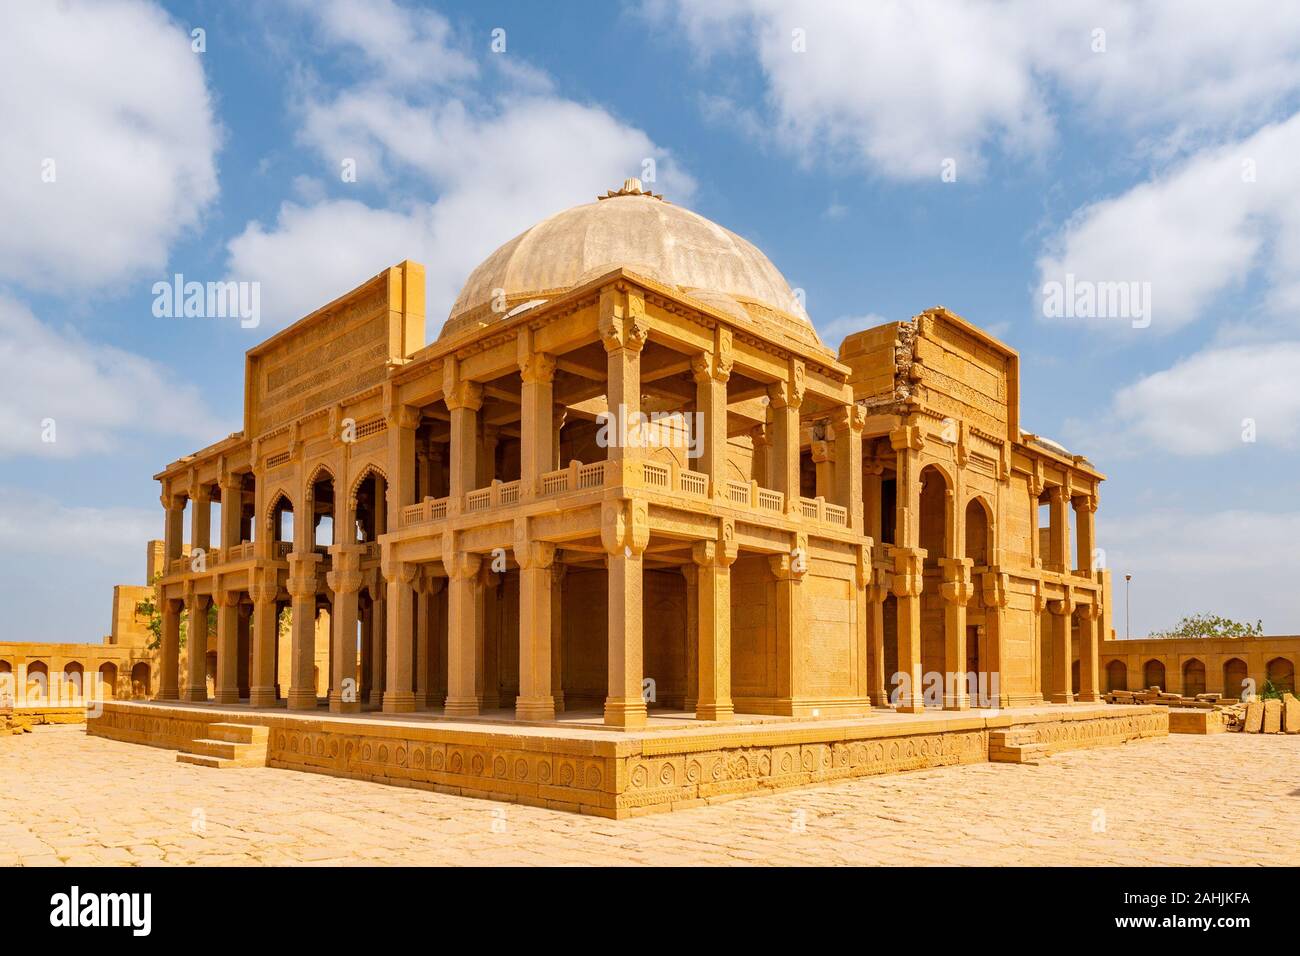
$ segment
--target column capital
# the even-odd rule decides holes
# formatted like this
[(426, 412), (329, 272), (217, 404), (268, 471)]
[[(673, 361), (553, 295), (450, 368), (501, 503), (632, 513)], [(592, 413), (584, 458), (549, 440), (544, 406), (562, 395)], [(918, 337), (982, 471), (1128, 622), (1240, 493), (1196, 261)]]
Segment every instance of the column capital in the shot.
[(691, 369), (693, 380), (698, 384), (704, 384), (713, 381), (724, 383), (729, 380), (732, 369), (730, 358), (723, 364), (718, 355), (710, 352), (699, 352), (691, 359)]
[(802, 581), (807, 572), (807, 562), (799, 562), (790, 554), (778, 554), (768, 556), (768, 561), (771, 572), (777, 581), (790, 581), (797, 583)]
[(611, 352), (622, 349), (639, 353), (643, 348), (649, 336), (649, 326), (644, 313), (644, 300), (637, 295), (624, 294), (616, 289), (610, 288), (602, 291), (601, 296), (598, 330), (606, 351)]
[(556, 547), (554, 543), (534, 540), (530, 541), (517, 539), (514, 548), (516, 563), (522, 569), (535, 569), (544, 570), (550, 568), (554, 561), (556, 553)]
[(214, 602), (219, 607), (236, 607), (240, 602), (242, 593), (242, 589), (224, 589), (214, 592), (213, 597)]
[(418, 408), (407, 405), (398, 405), (385, 417), (390, 428), (399, 429), (414, 430), (419, 427), (421, 420), (421, 414)]
[(922, 593), (924, 560), (928, 551), (918, 548), (894, 547), (893, 552), (894, 568), (892, 586), (894, 595), (901, 598), (918, 596)]
[(474, 578), (477, 574), (482, 564), (482, 556), (477, 554), (468, 552), (460, 552), (450, 556), (444, 556), (444, 566), (450, 579), (459, 581)]
[(529, 352), (519, 356), (518, 362), (522, 382), (526, 384), (549, 384), (553, 382), (556, 370), (556, 359), (551, 354)]
[(185, 590), (185, 604), (191, 608), (205, 609), (212, 600), (212, 595), (199, 592), (191, 586)]
[(419, 570), (418, 565), (413, 562), (392, 559), (386, 557), (381, 559), (381, 574), (388, 583), (397, 583), (409, 585), (414, 581)]
[(249, 593), (255, 604), (259, 604), (274, 601), (279, 591), (278, 581), (274, 572), (265, 572), (259, 573), (255, 572), (249, 587)]
[(1047, 602), (1047, 608), (1052, 614), (1064, 617), (1070, 616), (1075, 609), (1076, 605), (1067, 591), (1067, 596), (1062, 599), (1049, 599)]
[(830, 421), (834, 429), (838, 432), (843, 429), (848, 429), (861, 432), (865, 426), (866, 414), (864, 409), (855, 402), (851, 402), (836, 409), (830, 414)]
[(602, 543), (607, 553), (612, 555), (627, 551), (638, 557), (643, 553), (648, 544), (650, 533), (647, 502), (633, 499), (606, 502), (602, 509), (601, 532)]
[(1103, 611), (1102, 605), (1095, 598), (1091, 603), (1078, 605), (1078, 609), (1082, 617), (1092, 621), (1097, 621), (1102, 617)]
[(855, 555), (855, 584), (860, 589), (866, 589), (872, 582), (873, 575), (872, 548), (869, 538), (866, 543), (857, 547)]
[(477, 411), (482, 408), (483, 394), (483, 389), (480, 383), (469, 381), (457, 381), (444, 389), (444, 402), (449, 410), (466, 409)]
[(982, 583), (981, 598), (985, 608), (995, 608), (1006, 607), (1009, 601), (1009, 575), (1004, 572), (991, 570), (982, 574)]
[(359, 592), (363, 583), (363, 576), (358, 568), (340, 568), (326, 573), (326, 584), (335, 595), (349, 594)]
[(889, 431), (889, 438), (892, 448), (896, 451), (919, 451), (924, 447), (925, 437), (919, 425), (908, 425)]

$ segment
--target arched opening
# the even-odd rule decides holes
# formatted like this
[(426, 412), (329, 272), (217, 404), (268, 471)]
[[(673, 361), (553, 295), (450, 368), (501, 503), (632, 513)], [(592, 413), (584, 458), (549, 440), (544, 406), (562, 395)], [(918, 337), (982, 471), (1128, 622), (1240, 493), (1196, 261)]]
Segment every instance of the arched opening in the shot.
[(1106, 665), (1106, 691), (1127, 690), (1127, 667), (1123, 661), (1113, 660)]
[(965, 514), (965, 556), (973, 561), (975, 568), (993, 565), (990, 529), (991, 525), (990, 514), (982, 499), (976, 498), (967, 503)]
[(1273, 689), (1282, 693), (1295, 693), (1295, 682), (1294, 665), (1292, 661), (1286, 658), (1278, 657), (1269, 661), (1266, 666), (1266, 676)]
[(39, 701), (44, 702), (48, 700), (49, 680), (48, 667), (43, 661), (30, 661), (27, 667), (27, 679), (25, 693), (28, 702)]
[(1204, 663), (1200, 660), (1194, 658), (1187, 661), (1183, 666), (1183, 694), (1188, 697), (1206, 693), (1206, 671)]
[(376, 469), (367, 469), (362, 478), (357, 484), (354, 490), (356, 523), (355, 542), (372, 542), (388, 531), (387, 500), (387, 480)]
[(292, 502), (287, 495), (282, 492), (277, 495), (269, 513), (268, 537), (272, 543), (272, 557), (279, 550), (284, 550), (280, 545), (287, 545), (291, 547), (294, 539), (294, 510)]
[(1223, 666), (1223, 696), (1229, 698), (1240, 698), (1246, 690), (1248, 678), (1248, 667), (1244, 660), (1235, 657), (1226, 661)]
[(922, 469), (921, 474), (919, 546), (927, 551), (925, 562), (926, 567), (938, 567), (939, 559), (949, 557), (949, 534), (948, 497), (950, 490), (948, 480), (942, 471), (931, 465)]
[(150, 683), (151, 679), (149, 663), (141, 661), (135, 664), (131, 672), (131, 695), (133, 699), (145, 699), (150, 695), (151, 691)]
[(113, 699), (116, 695), (116, 687), (118, 676), (118, 668), (113, 662), (106, 662), (99, 667), (100, 683), (100, 693), (103, 699)]
[(208, 650), (205, 655), (205, 680), (207, 691), (207, 695), (209, 700), (215, 699), (217, 666), (218, 656), (216, 650)]
[(1164, 663), (1152, 658), (1145, 663), (1143, 672), (1144, 688), (1148, 689), (1153, 687), (1164, 690), (1166, 686), (1166, 675)]
[(12, 666), (8, 660), (0, 660), (0, 706), (12, 705), (15, 695), (15, 690)]
[(334, 480), (333, 476), (327, 469), (321, 468), (310, 486), (310, 503), (312, 511), (312, 541), (317, 550), (323, 551), (336, 542)]
[(84, 669), (81, 663), (73, 661), (65, 664), (63, 671), (61, 695), (64, 700), (78, 700), (83, 697), (84, 685)]

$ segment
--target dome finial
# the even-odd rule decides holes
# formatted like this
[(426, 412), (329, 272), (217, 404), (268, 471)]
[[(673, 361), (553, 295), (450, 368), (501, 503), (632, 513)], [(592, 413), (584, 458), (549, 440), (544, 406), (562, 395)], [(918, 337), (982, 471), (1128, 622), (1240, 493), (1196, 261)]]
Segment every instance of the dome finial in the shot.
[(610, 190), (603, 196), (597, 196), (598, 200), (624, 196), (642, 196), (663, 201), (663, 197), (643, 188), (640, 178), (631, 177), (624, 180), (622, 188), (616, 191)]

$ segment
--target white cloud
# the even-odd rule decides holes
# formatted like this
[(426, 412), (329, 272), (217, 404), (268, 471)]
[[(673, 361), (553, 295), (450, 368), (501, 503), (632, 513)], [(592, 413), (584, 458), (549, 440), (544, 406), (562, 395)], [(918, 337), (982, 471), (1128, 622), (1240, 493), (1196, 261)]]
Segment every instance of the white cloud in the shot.
[[(0, 295), (0, 413), (0, 459), (20, 456), (66, 458), (89, 453), (113, 451), (127, 435), (183, 436), (204, 443), (232, 431), (207, 413), (196, 386), (180, 382), (160, 364), (125, 350), (84, 340), (74, 329), (58, 331), (38, 320), (23, 304)], [(53, 442), (47, 441), (47, 419), (53, 419)]]
[[(1300, 303), (1300, 196), (1295, 187), (1295, 157), (1300, 151), (1300, 117), (1300, 113), (1283, 122), (1268, 126), (1240, 141), (1204, 150), (1164, 174), (1121, 195), (1083, 207), (1048, 243), (1038, 262), (1040, 285), (1049, 281), (1064, 282), (1067, 273), (1091, 282), (1150, 282), (1152, 331), (1174, 331), (1209, 312), (1219, 294), (1242, 287), (1257, 274), (1270, 286), (1265, 306), (1272, 312), (1293, 312)], [(1093, 323), (1117, 329), (1131, 328), (1129, 321), (1101, 318)]]
[(1283, 342), (1266, 345), (1247, 345), (1207, 349), (1181, 361), (1170, 368), (1139, 379), (1118, 391), (1107, 414), (1095, 421), (1069, 420), (1065, 432), (1072, 445), (1089, 449), (1098, 458), (1166, 452), (1179, 455), (1200, 456), (1247, 450), (1252, 446), (1242, 439), (1249, 421), (1257, 444), (1291, 449), (1297, 447), (1300, 432), (1300, 342)]
[(642, 130), (624, 124), (599, 107), (576, 103), (551, 94), (527, 64), (502, 72), (506, 82), (523, 86), (489, 100), (470, 91), (451, 92), (425, 87), (415, 91), (392, 79), (395, 70), (382, 44), (362, 46), (362, 55), (374, 62), (378, 80), (331, 95), (315, 88), (302, 98), (300, 141), (322, 158), (327, 175), (337, 176), (343, 159), (356, 160), (359, 191), (401, 183), (402, 199), (383, 209), (352, 199), (283, 205), (274, 224), (252, 222), (228, 244), (230, 275), (262, 282), (264, 320), (272, 328), (292, 322), (400, 259), (412, 258), (426, 265), (429, 334), (435, 336), (468, 273), (494, 249), (543, 217), (587, 201), (631, 175), (641, 175), (646, 159), (656, 162), (655, 189), (680, 202), (689, 198), (695, 183)]
[[(1254, 0), (1229, 5), (1210, 0), (1169, 0), (1133, 5), (1114, 0), (1087, 5), (981, 0), (839, 4), (777, 0), (732, 0), (717, 4), (648, 3), (650, 17), (664, 20), (672, 10), (696, 51), (706, 59), (718, 54), (754, 52), (763, 73), (772, 114), (769, 136), (807, 159), (843, 155), (891, 178), (938, 180), (943, 159), (956, 159), (958, 179), (979, 174), (995, 148), (1011, 154), (1039, 154), (1055, 137), (1051, 92), (1061, 90), (1099, 130), (1153, 133), (1176, 145), (1207, 131), (1231, 130), (1262, 121), (1300, 87), (1300, 9)], [(1104, 29), (1105, 52), (1094, 52), (1094, 29)], [(796, 52), (796, 30), (802, 31), (807, 52)]]
[(144, 551), (144, 541), (162, 535), (162, 511), (135, 508), (68, 506), (50, 497), (25, 490), (0, 486), (0, 545), (8, 556), (48, 556), (75, 563), (88, 560), (97, 564), (122, 566), (125, 554), (134, 559)]
[[(191, 51), (189, 35), (155, 5), (134, 0), (70, 1), (6, 5), (0, 37), (0, 112), (5, 128), (0, 140), (0, 278), (58, 293), (79, 288), (95, 288), (165, 266), (169, 245), (195, 223), (218, 191), (214, 156), (220, 142), (199, 55)], [(54, 182), (41, 179), (53, 160)]]
[(375, 70), (378, 81), (396, 85), (443, 84), (471, 78), (477, 74), (477, 64), (454, 45), (450, 23), (445, 17), (435, 11), (403, 7), (389, 0), (299, 0), (299, 6), (310, 11), (323, 38), (328, 44), (356, 49)]
[(1098, 539), (1106, 550), (1106, 560), (1113, 573), (1114, 626), (1120, 638), (1124, 636), (1124, 573), (1131, 573), (1132, 636), (1137, 637), (1175, 625), (1182, 616), (1205, 611), (1252, 623), (1262, 618), (1267, 634), (1294, 634), (1300, 631), (1300, 593), (1294, 586), (1294, 571), (1300, 552), (1300, 512), (1220, 511), (1201, 514), (1175, 509), (1149, 511), (1118, 517), (1108, 516), (1104, 504), (1098, 515)]

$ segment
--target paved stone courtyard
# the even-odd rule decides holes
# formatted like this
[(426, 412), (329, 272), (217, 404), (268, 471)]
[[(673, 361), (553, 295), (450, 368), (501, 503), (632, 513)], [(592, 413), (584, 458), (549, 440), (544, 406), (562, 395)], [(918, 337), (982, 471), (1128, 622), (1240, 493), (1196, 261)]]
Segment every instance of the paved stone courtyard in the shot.
[(0, 741), (0, 864), (419, 864), (889, 864), (1300, 864), (1300, 738), (1268, 735), (1178, 736), (1116, 748), (1059, 755), (1039, 766), (989, 764), (929, 770), (738, 800), (710, 807), (619, 822), (318, 775), (270, 769), (212, 770), (176, 764), (175, 752), (85, 736), (81, 727), (53, 727)]

